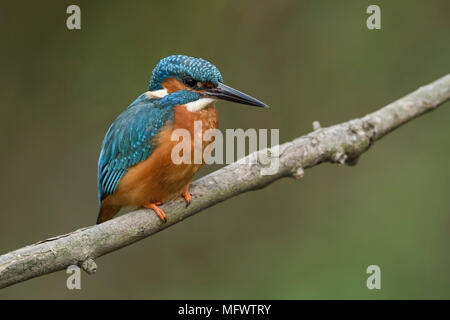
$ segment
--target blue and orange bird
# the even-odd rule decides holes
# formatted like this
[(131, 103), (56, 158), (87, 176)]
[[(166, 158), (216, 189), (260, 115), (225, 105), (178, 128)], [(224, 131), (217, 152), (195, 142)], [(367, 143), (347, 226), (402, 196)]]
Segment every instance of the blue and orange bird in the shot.
[[(188, 163), (175, 164), (171, 158), (172, 149), (178, 142), (171, 139), (172, 132), (178, 128), (188, 129), (193, 140), (194, 121), (202, 121), (202, 134), (209, 129), (218, 129), (218, 118), (215, 106), (216, 101), (220, 99), (242, 104), (268, 108), (266, 104), (224, 84), (219, 70), (207, 60), (180, 55), (174, 55), (162, 59), (154, 68), (147, 91), (138, 97), (111, 125), (104, 138), (98, 164), (98, 189), (100, 208), (97, 224), (113, 218), (122, 207), (142, 207), (153, 209), (162, 221), (166, 222), (166, 214), (157, 206), (178, 196), (183, 196), (188, 206), (191, 201), (189, 187), (194, 176), (203, 163)], [(203, 143), (203, 149), (212, 141)]]

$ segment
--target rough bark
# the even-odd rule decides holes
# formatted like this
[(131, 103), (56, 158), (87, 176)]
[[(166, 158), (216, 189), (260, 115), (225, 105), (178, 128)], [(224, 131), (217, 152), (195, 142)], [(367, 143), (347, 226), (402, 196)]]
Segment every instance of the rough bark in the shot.
[[(152, 211), (144, 209), (134, 211), (102, 224), (83, 228), (67, 234), (54, 237), (0, 256), (0, 289), (25, 280), (64, 269), (73, 264), (77, 264), (90, 274), (97, 270), (95, 259), (108, 253), (136, 242), (168, 227), (198, 212), (227, 199), (248, 191), (263, 188), (274, 181), (284, 177), (300, 178), (304, 175), (304, 170), (324, 162), (354, 165), (362, 153), (368, 150), (375, 141), (407, 122), (437, 107), (450, 99), (450, 74), (449, 74), (366, 116), (326, 128), (320, 128), (318, 121), (313, 124), (314, 132), (273, 148), (259, 151), (208, 175), (194, 182), (191, 188), (192, 203), (187, 209), (182, 199), (174, 200), (160, 207), (167, 213), (167, 223), (163, 224)], [(264, 158), (276, 157), (279, 153), (279, 170), (274, 175), (262, 175), (260, 170), (266, 168)]]

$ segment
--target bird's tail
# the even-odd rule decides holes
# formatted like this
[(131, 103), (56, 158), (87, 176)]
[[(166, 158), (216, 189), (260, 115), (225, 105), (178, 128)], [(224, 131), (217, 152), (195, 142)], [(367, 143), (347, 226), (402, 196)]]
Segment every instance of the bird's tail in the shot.
[(98, 215), (97, 222), (95, 223), (99, 224), (111, 219), (120, 211), (121, 207), (120, 206), (106, 205), (108, 204), (103, 205), (103, 203), (100, 207), (99, 213)]

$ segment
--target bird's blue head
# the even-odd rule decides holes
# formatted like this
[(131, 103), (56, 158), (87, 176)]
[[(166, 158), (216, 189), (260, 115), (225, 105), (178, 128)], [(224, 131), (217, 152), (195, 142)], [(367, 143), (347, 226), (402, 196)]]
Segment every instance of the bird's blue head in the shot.
[(163, 59), (157, 64), (152, 73), (148, 90), (153, 91), (163, 89), (162, 82), (169, 78), (174, 78), (185, 83), (188, 80), (185, 84), (189, 85), (189, 80), (194, 79), (201, 82), (208, 82), (216, 86), (217, 86), (219, 82), (223, 82), (220, 72), (213, 64), (203, 59), (190, 57), (182, 55), (173, 55)]
[(172, 55), (161, 60), (153, 70), (148, 89), (150, 94), (156, 97), (161, 97), (174, 94), (178, 96), (183, 96), (186, 101), (192, 102), (199, 101), (195, 105), (195, 111), (204, 107), (219, 99), (226, 100), (243, 104), (268, 108), (269, 107), (262, 102), (239, 91), (225, 85), (220, 72), (213, 64), (203, 59), (190, 57), (182, 55)]

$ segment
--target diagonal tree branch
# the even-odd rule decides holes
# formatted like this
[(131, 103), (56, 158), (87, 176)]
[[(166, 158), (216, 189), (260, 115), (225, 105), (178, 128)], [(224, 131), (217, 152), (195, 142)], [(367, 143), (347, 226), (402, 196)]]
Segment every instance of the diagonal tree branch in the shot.
[[(450, 73), (434, 82), (423, 87), (377, 111), (360, 118), (326, 128), (321, 128), (317, 122), (314, 123), (314, 132), (278, 146), (279, 160), (279, 168), (275, 175), (262, 175), (260, 170), (265, 168), (264, 161), (258, 162), (257, 159), (274, 157), (277, 153), (277, 147), (260, 151), (197, 180), (191, 187), (193, 198), (192, 204), (187, 208), (181, 199), (174, 200), (161, 207), (167, 214), (167, 224), (162, 224), (156, 215), (145, 209), (138, 210), (101, 224), (80, 229), (68, 234), (51, 238), (0, 256), (0, 289), (25, 280), (64, 269), (76, 263), (89, 273), (94, 273), (97, 267), (94, 259), (113, 251), (131, 244), (166, 228), (196, 213), (227, 199), (245, 192), (262, 188), (276, 180), (289, 176), (299, 178), (303, 176), (303, 170), (325, 162), (354, 165), (359, 156), (370, 148), (373, 143), (405, 123), (437, 107), (450, 99)], [(255, 160), (253, 164), (244, 163), (248, 158)]]

